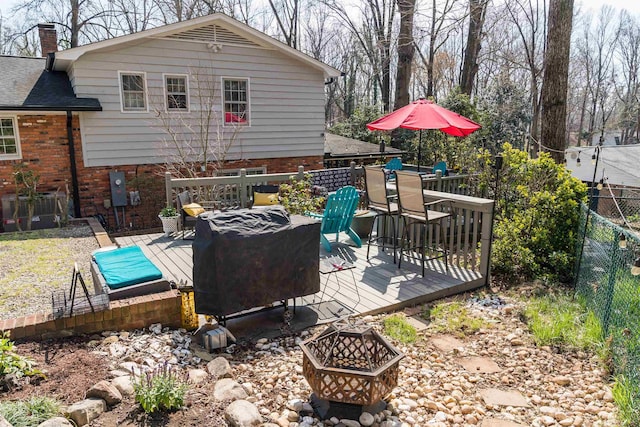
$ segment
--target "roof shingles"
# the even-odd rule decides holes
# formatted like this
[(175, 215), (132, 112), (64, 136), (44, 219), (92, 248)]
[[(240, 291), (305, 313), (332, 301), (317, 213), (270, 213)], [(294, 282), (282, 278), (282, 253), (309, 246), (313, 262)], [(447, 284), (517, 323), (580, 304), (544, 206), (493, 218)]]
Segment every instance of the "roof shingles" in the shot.
[(81, 110), (98, 111), (102, 109), (98, 100), (94, 98), (77, 98), (65, 72), (45, 70), (45, 58), (36, 58), (5, 56), (0, 56), (0, 68), (3, 76), (0, 80), (0, 110), (14, 110), (77, 111)]

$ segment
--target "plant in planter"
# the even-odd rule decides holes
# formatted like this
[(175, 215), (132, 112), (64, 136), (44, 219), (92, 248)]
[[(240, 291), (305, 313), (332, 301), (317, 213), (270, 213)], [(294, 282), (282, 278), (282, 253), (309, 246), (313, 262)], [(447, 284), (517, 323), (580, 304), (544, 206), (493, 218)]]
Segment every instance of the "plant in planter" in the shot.
[(314, 213), (320, 211), (325, 201), (324, 197), (313, 195), (311, 189), (312, 185), (311, 178), (311, 174), (306, 173), (301, 181), (293, 176), (290, 183), (285, 183), (280, 185), (280, 195), (281, 203), (290, 214), (303, 214), (311, 212)]
[(178, 225), (178, 220), (179, 216), (178, 212), (174, 207), (170, 206), (165, 206), (160, 212), (158, 216), (162, 222), (163, 230), (167, 238), (172, 232), (177, 231)]

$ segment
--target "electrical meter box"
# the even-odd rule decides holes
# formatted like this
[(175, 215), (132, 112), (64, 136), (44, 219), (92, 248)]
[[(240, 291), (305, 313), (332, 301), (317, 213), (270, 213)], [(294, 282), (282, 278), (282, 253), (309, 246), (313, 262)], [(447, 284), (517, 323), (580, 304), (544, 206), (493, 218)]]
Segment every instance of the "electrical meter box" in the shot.
[(124, 172), (116, 171), (110, 171), (109, 173), (111, 190), (112, 204), (113, 207), (122, 207), (127, 206), (127, 193), (125, 187), (125, 176)]

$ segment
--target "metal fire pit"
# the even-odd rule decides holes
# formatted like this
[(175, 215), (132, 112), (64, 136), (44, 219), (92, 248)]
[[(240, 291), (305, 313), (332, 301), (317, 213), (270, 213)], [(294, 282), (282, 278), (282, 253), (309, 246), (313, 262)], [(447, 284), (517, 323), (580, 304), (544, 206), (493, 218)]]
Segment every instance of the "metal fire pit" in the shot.
[(405, 357), (383, 337), (370, 327), (363, 325), (353, 325), (341, 320), (330, 326), (320, 334), (300, 345), (303, 352), (303, 373), (317, 398), (337, 402), (355, 405), (370, 406), (378, 403), (396, 386), (400, 360)]

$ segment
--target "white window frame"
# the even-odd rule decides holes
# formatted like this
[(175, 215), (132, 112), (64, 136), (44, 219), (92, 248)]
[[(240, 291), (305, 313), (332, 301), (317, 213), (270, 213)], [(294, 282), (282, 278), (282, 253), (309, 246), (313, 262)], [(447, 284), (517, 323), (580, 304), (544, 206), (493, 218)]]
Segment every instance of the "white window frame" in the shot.
[[(222, 76), (221, 79), (221, 90), (222, 112), (222, 119), (223, 127), (235, 127), (233, 126), (249, 127), (251, 126), (252, 116), (251, 110), (250, 81), (249, 77)], [(246, 101), (246, 111), (249, 119), (244, 123), (226, 122), (225, 99), (225, 80), (234, 81), (245, 81), (246, 83), (247, 100)]]
[[(171, 113), (186, 113), (190, 112), (190, 105), (191, 107), (190, 99), (189, 76), (188, 74), (163, 73), (164, 98), (165, 106), (165, 111)], [(169, 98), (169, 94), (167, 84), (167, 78), (185, 78), (186, 109), (170, 109), (168, 100)]]
[[(120, 97), (121, 112), (127, 114), (134, 113), (145, 113), (149, 111), (148, 90), (147, 80), (147, 76), (146, 72), (138, 71), (118, 71), (118, 85)], [(123, 75), (137, 75), (142, 76), (143, 81), (143, 85), (145, 108), (143, 109), (125, 109), (124, 100), (124, 92), (122, 78)]]
[[(215, 172), (215, 176), (219, 177), (230, 176), (240, 176), (240, 172), (242, 168), (235, 168), (233, 169), (221, 169)], [(266, 165), (261, 167), (257, 167), (245, 168), (247, 176), (251, 176), (262, 175), (267, 173), (267, 169)]]
[[(22, 159), (21, 149), (21, 145), (18, 126), (18, 121), (17, 116), (13, 115), (6, 115), (0, 114), (0, 119), (8, 119), (12, 120), (12, 124), (14, 132), (14, 138), (16, 142), (16, 153), (7, 154), (0, 152), (0, 161), (9, 160), (17, 160)], [(0, 142), (5, 138), (0, 136)]]

